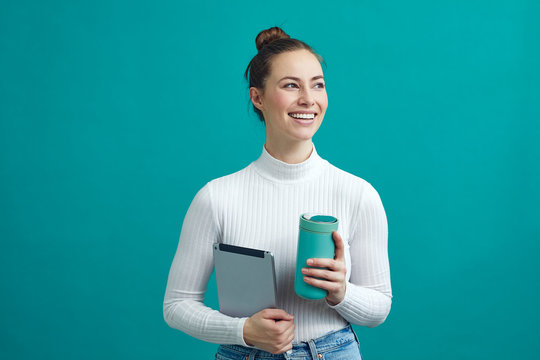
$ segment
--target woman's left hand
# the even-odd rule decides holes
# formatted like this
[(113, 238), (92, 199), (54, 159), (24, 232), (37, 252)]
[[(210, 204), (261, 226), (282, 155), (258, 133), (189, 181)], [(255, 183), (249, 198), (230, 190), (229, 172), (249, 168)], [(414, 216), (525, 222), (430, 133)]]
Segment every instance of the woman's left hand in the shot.
[(341, 237), (337, 231), (334, 231), (332, 235), (335, 246), (335, 255), (334, 259), (316, 258), (307, 260), (307, 265), (314, 267), (327, 269), (302, 268), (302, 272), (304, 275), (304, 281), (308, 284), (328, 291), (328, 295), (326, 296), (326, 300), (330, 305), (334, 306), (340, 303), (345, 298), (346, 284), (346, 269), (344, 245)]

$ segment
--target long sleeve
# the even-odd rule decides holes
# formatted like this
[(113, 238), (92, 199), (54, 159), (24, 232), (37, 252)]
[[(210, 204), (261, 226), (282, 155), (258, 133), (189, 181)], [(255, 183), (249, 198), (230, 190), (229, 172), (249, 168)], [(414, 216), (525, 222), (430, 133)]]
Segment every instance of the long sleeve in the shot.
[(182, 227), (178, 246), (170, 270), (163, 305), (164, 319), (170, 327), (180, 330), (192, 336), (204, 341), (221, 344), (235, 344), (246, 345), (243, 338), (243, 328), (246, 318), (235, 318), (227, 316), (203, 304), (204, 296), (209, 278), (213, 270), (213, 243), (218, 242), (220, 235), (219, 227), (212, 206), (211, 184), (207, 183), (195, 196), (186, 214)]
[[(295, 343), (317, 338), (329, 332), (343, 328), (349, 323), (371, 327), (377, 326), (385, 320), (390, 310), (392, 298), (387, 248), (388, 232), (386, 215), (377, 191), (364, 179), (339, 169), (320, 157), (314, 147), (309, 158), (298, 164), (289, 164), (272, 157), (263, 146), (261, 155), (258, 159), (239, 171), (212, 180), (196, 194), (185, 216), (176, 253), (170, 271), (163, 307), (165, 321), (172, 327), (201, 340), (214, 343), (246, 345), (243, 338), (243, 328), (247, 318), (232, 318), (204, 305), (203, 301), (208, 281), (213, 269), (213, 242), (267, 250), (274, 254), (277, 289), (276, 306), (295, 316)], [(344, 301), (332, 307), (323, 300), (309, 301), (298, 296), (294, 291), (299, 215), (306, 212), (335, 215), (342, 226), (347, 266), (347, 284)]]
[(390, 312), (392, 297), (388, 256), (388, 228), (386, 215), (378, 193), (370, 184), (366, 183), (367, 187), (363, 192), (360, 202), (357, 222), (349, 240), (351, 259), (351, 276), (346, 285), (346, 292), (344, 300), (335, 306), (329, 306), (334, 309), (344, 318), (351, 323), (363, 326), (374, 327), (384, 322)]

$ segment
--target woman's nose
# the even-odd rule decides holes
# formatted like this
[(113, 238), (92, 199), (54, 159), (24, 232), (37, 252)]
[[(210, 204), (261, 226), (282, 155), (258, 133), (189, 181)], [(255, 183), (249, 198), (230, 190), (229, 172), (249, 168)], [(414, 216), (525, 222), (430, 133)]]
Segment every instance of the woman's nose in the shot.
[(302, 90), (300, 94), (299, 103), (301, 104), (305, 104), (310, 106), (314, 104), (314, 98), (309, 90)]

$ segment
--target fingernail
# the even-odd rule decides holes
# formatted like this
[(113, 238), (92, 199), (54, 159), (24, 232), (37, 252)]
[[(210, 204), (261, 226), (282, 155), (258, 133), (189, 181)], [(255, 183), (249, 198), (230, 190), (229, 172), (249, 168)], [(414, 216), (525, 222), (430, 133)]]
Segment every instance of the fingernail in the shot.
[(313, 264), (313, 260), (312, 259), (308, 259), (307, 262), (308, 265), (312, 265)]

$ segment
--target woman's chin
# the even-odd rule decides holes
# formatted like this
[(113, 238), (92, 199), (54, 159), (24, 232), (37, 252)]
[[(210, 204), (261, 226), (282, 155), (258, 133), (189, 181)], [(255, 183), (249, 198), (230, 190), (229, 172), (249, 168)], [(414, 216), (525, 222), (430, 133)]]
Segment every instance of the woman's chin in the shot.
[(312, 131), (313, 130), (307, 131), (308, 129), (303, 130), (305, 131), (299, 131), (294, 133), (292, 137), (296, 139), (298, 141), (307, 141), (312, 139), (316, 132)]
[(313, 126), (295, 129), (295, 136), (300, 139), (304, 140), (308, 140), (313, 138), (318, 130), (320, 124), (313, 124)]

